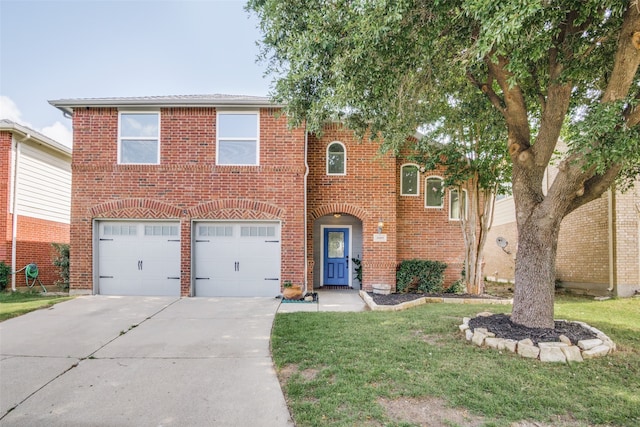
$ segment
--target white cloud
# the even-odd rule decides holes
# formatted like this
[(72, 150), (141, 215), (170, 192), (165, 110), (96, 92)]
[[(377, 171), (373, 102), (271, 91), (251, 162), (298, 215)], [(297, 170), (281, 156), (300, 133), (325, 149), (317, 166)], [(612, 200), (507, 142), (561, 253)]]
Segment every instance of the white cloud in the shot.
[(58, 121), (49, 126), (45, 126), (43, 129), (38, 129), (28, 122), (23, 120), (21, 111), (12, 99), (4, 95), (0, 95), (0, 119), (7, 119), (35, 130), (62, 144), (71, 147), (72, 145), (72, 131), (62, 123)]
[(22, 114), (17, 106), (13, 100), (6, 96), (0, 94), (0, 119), (7, 119), (20, 124), (28, 127), (32, 127), (30, 123), (27, 122), (22, 119)]
[(41, 130), (41, 133), (71, 148), (73, 138), (72, 131), (68, 129), (65, 125), (58, 121), (56, 121), (53, 125), (45, 127)]

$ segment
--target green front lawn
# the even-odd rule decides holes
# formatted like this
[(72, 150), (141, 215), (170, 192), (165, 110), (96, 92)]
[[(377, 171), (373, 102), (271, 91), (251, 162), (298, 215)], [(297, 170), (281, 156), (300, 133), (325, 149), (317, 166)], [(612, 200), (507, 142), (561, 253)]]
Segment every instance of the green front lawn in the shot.
[[(573, 365), (543, 363), (490, 349), (476, 347), (466, 342), (458, 328), (463, 316), (473, 316), (481, 311), (510, 312), (510, 306), (430, 304), (400, 312), (328, 313), (292, 313), (276, 315), (272, 339), (272, 352), (289, 406), (297, 426), (378, 426), (459, 425), (508, 426), (515, 421), (530, 420), (549, 426), (584, 426), (591, 425), (636, 426), (640, 424), (640, 299), (621, 299), (599, 302), (582, 298), (561, 297), (556, 303), (556, 318), (584, 321), (602, 330), (618, 344), (618, 350), (614, 355)], [(424, 418), (424, 412), (440, 418), (440, 424)]]
[(47, 308), (57, 303), (71, 299), (74, 297), (51, 295), (43, 295), (33, 292), (14, 292), (6, 291), (0, 293), (0, 321), (19, 316), (28, 312), (43, 308)]

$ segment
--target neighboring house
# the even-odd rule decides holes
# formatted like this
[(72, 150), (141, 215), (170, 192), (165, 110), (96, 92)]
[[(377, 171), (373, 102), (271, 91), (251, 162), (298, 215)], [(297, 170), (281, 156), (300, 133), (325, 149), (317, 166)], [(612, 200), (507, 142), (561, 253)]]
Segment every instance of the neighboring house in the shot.
[[(69, 243), (70, 223), (71, 177), (71, 149), (29, 128), (8, 120), (0, 120), (0, 236), (0, 260), (11, 266), (12, 271), (18, 271), (30, 263), (36, 263), (39, 271), (38, 277), (44, 285), (51, 285), (60, 279), (59, 273), (52, 263), (55, 253), (51, 243)], [(18, 273), (13, 276), (12, 286), (26, 286), (25, 273)]]
[(440, 198), (441, 174), (420, 171), (416, 165), (392, 155), (379, 155), (376, 144), (358, 141), (352, 132), (337, 124), (328, 125), (321, 136), (306, 133), (304, 129), (289, 129), (281, 108), (263, 97), (215, 95), (54, 100), (49, 102), (73, 118), (74, 139), (72, 212), (71, 217), (71, 293), (206, 296), (278, 296), (285, 281), (304, 284), (308, 291), (325, 286), (361, 287), (355, 279), (354, 258), (362, 261), (364, 289), (371, 290), (373, 284), (395, 284), (396, 267), (401, 260), (417, 258), (447, 262), (446, 284), (459, 278), (463, 260), (463, 243), (459, 220), (459, 201), (446, 189)]
[[(581, 207), (563, 219), (558, 240), (556, 264), (556, 276), (562, 286), (576, 292), (597, 295), (631, 296), (640, 289), (640, 178), (633, 188), (624, 193), (609, 190), (599, 198)], [(496, 202), (493, 226), (489, 234), (485, 251), (485, 274), (489, 280), (513, 281), (515, 261), (517, 254), (517, 229), (515, 221), (515, 209), (513, 197), (507, 197)], [(544, 185), (548, 188), (552, 181), (552, 174)]]

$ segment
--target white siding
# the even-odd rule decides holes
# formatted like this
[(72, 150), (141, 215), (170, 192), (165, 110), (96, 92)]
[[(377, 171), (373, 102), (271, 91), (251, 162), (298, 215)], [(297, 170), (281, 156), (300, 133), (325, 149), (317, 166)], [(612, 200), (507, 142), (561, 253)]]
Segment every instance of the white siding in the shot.
[(17, 198), (17, 210), (20, 215), (63, 223), (70, 223), (71, 187), (71, 171), (70, 160), (55, 155), (53, 151), (43, 151), (41, 146), (21, 143), (19, 162), (17, 166), (18, 177)]
[(507, 198), (497, 201), (495, 205), (494, 216), (493, 222), (492, 226), (497, 226), (510, 223), (515, 223), (516, 219), (515, 214), (515, 206), (513, 197), (507, 197)]

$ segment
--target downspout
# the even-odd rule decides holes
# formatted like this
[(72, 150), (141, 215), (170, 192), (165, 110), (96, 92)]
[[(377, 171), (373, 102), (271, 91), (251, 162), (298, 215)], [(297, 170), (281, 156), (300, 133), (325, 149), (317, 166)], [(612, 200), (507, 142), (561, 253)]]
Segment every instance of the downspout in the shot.
[(308, 134), (305, 120), (304, 131), (304, 161), (305, 165), (304, 184), (304, 206), (303, 210), (304, 220), (304, 290), (303, 296), (308, 292), (308, 266), (307, 241), (308, 239), (307, 228), (307, 179), (309, 174), (308, 155)]
[(12, 239), (11, 258), (12, 284), (12, 292), (16, 292), (16, 277), (17, 247), (17, 229), (18, 221), (17, 202), (18, 196), (17, 192), (18, 186), (18, 167), (21, 150), (21, 143), (31, 138), (31, 134), (26, 134), (24, 138), (20, 141), (14, 138), (16, 149), (13, 168), (13, 181), (12, 220)]
[(614, 221), (615, 203), (615, 183), (608, 190), (608, 251), (609, 273), (609, 286), (606, 290), (610, 293), (613, 293), (616, 287), (616, 282), (617, 278), (615, 266), (617, 256), (616, 255), (616, 229)]

